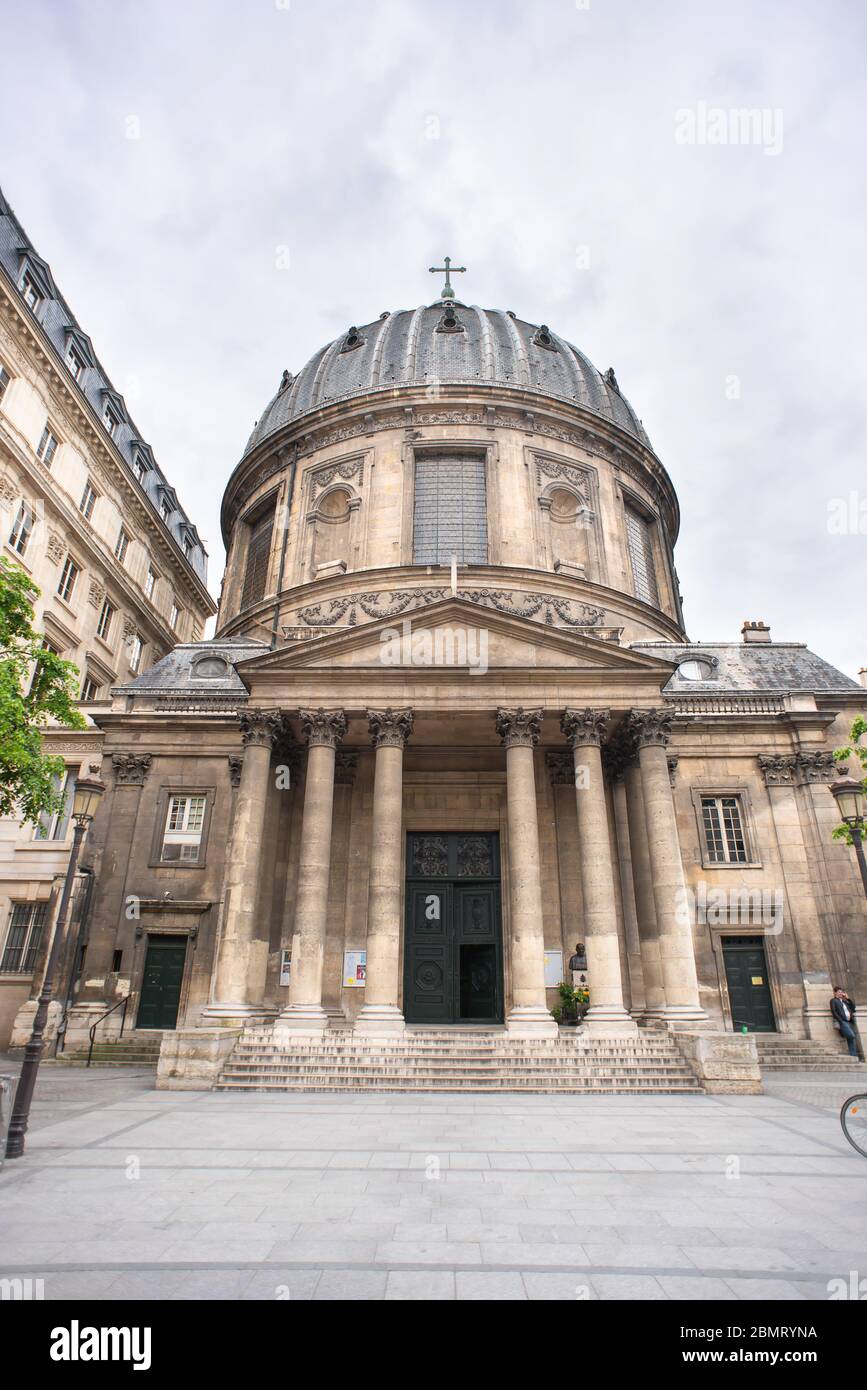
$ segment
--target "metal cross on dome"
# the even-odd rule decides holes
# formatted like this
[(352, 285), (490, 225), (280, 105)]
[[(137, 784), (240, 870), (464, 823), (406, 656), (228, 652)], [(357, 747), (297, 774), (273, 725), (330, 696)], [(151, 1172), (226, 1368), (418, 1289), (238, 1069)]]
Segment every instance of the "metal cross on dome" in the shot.
[(440, 297), (442, 301), (454, 301), (456, 297), (450, 281), (450, 272), (457, 273), (466, 273), (466, 267), (451, 267), (451, 259), (449, 256), (444, 256), (444, 265), (441, 267), (429, 267), (429, 273), (445, 273), (446, 279)]

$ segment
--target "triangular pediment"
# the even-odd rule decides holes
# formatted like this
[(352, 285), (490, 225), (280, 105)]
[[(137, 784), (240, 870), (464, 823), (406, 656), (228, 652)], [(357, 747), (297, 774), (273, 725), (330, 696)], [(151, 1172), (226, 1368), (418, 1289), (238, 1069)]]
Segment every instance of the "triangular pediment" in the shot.
[(645, 675), (663, 685), (672, 673), (673, 663), (637, 652), (579, 630), (547, 626), (521, 616), (491, 610), (462, 597), (446, 597), (401, 618), (382, 618), (313, 638), (297, 640), (238, 664), (237, 670), (247, 684), (260, 677), (313, 669), (374, 669), (380, 674), (391, 669), (450, 670), (524, 670), (543, 669)]

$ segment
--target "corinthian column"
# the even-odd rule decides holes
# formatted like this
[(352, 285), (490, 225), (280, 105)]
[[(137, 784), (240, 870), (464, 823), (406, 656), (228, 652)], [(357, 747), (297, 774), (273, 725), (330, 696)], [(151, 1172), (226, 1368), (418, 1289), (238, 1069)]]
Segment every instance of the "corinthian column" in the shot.
[(279, 1031), (303, 1034), (320, 1033), (328, 1027), (328, 1016), (322, 1004), (324, 950), (329, 888), (336, 747), (346, 732), (346, 719), (343, 711), (327, 710), (300, 710), (302, 729), (308, 744), (308, 754), (291, 961), (289, 1000), (276, 1025)]
[(365, 1001), (355, 1025), (360, 1032), (401, 1032), (405, 1027), (405, 1020), (398, 1004), (401, 927), (402, 795), (402, 772), (403, 750), (414, 725), (412, 709), (368, 711), (369, 726), (375, 753), (375, 766), (366, 948)]
[(633, 882), (638, 920), (638, 927), (643, 976), (645, 988), (645, 1019), (661, 1018), (664, 1014), (665, 999), (653, 887), (640, 771), (636, 762), (627, 765), (625, 772), (627, 811), (632, 859)]
[(515, 710), (498, 709), (497, 730), (506, 749), (510, 892), (510, 930), (512, 985), (512, 1006), (506, 1020), (507, 1030), (519, 1036), (556, 1036), (557, 1026), (547, 1007), (544, 973), (544, 937), (534, 759), (534, 747), (538, 741), (543, 711), (538, 709), (527, 711), (520, 707)]
[(224, 884), (224, 914), (213, 985), (213, 1002), (202, 1012), (209, 1019), (238, 1024), (264, 1014), (263, 1001), (269, 944), (267, 932), (257, 932), (257, 908), (261, 887), (261, 849), (264, 835), (272, 746), (285, 727), (281, 711), (249, 708), (238, 714), (245, 749), (227, 854)]
[(576, 710), (566, 709), (561, 720), (561, 729), (573, 748), (585, 932), (591, 1005), (584, 1020), (592, 1031), (606, 1035), (616, 1035), (633, 1031), (636, 1025), (624, 1007), (611, 845), (601, 758), (601, 741), (608, 723), (609, 711), (594, 709)]
[(668, 1024), (705, 1024), (708, 1020), (700, 1002), (692, 935), (691, 914), (684, 875), (666, 748), (670, 737), (672, 716), (666, 709), (632, 711), (630, 722), (637, 744), (653, 890), (665, 1002), (662, 1016)]

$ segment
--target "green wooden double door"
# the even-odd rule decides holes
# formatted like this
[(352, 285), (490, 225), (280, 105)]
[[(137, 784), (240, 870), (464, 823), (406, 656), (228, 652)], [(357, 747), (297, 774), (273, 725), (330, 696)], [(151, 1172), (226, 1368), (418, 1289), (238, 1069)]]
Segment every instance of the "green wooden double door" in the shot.
[(152, 935), (148, 938), (140, 1001), (135, 1026), (140, 1029), (175, 1029), (177, 1022), (187, 947), (186, 938)]
[(722, 938), (722, 942), (733, 1029), (739, 1032), (744, 1025), (752, 1032), (777, 1032), (768, 975), (767, 962), (763, 937), (732, 936)]
[(491, 833), (410, 833), (407, 846), (406, 921), (404, 984), (404, 1011), (407, 1022), (432, 1026), (448, 1024), (495, 1024), (503, 1021), (503, 976), (498, 835)]

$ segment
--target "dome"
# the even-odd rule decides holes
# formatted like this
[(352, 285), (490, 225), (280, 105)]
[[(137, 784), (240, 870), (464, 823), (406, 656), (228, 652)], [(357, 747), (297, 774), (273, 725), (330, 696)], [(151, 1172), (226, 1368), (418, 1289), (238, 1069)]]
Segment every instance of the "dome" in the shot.
[(572, 403), (623, 429), (647, 447), (651, 444), (636, 414), (621, 392), (611, 369), (603, 376), (579, 350), (547, 328), (518, 319), (513, 313), (439, 301), (431, 305), (388, 313), (368, 325), (353, 327), (317, 352), (294, 378), (288, 373), (251, 434), (245, 455), (270, 436), (307, 413), (342, 400), (401, 387), (426, 387), (442, 384), (486, 385), (517, 388)]

